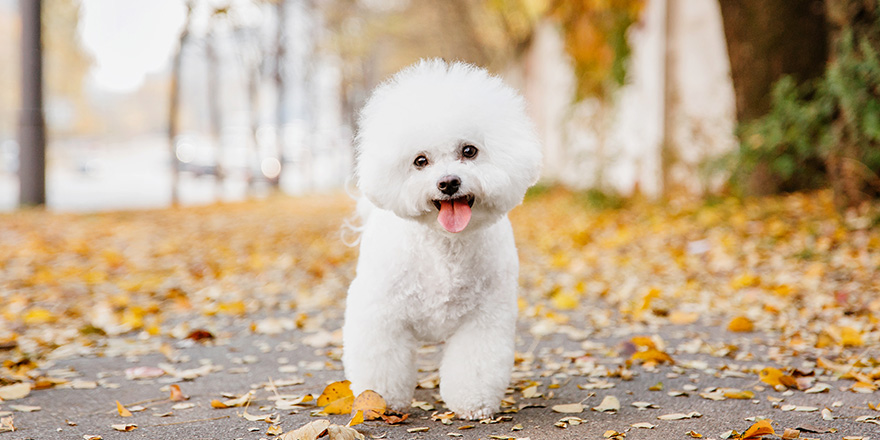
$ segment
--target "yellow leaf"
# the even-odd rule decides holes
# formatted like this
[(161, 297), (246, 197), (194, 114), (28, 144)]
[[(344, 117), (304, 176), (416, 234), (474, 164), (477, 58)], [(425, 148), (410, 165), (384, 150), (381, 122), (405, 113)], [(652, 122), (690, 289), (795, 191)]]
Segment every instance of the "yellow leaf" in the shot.
[(268, 428), (267, 429), (266, 434), (269, 435), (281, 435), (282, 433), (282, 429), (280, 425), (272, 425)]
[(131, 417), (133, 414), (127, 409), (117, 400), (116, 403), (118, 412), (121, 417)]
[(728, 326), (728, 330), (734, 332), (750, 332), (754, 330), (754, 325), (752, 321), (748, 318), (743, 316), (737, 316), (731, 320)]
[(775, 432), (771, 425), (772, 420), (764, 419), (756, 422), (747, 429), (743, 434), (742, 438), (747, 439), (760, 437), (766, 435), (775, 435)]
[(551, 300), (555, 308), (559, 310), (571, 310), (577, 307), (579, 303), (577, 297), (573, 294), (569, 292), (558, 292), (552, 296)]
[(760, 380), (769, 385), (774, 386), (782, 385), (788, 387), (793, 388), (797, 386), (796, 380), (791, 376), (787, 375), (777, 368), (767, 367), (759, 372)]
[(327, 414), (350, 414), (352, 411), (352, 405), (354, 400), (354, 396), (350, 388), (350, 381), (346, 381), (332, 382), (327, 386), (319, 397), (317, 403), (318, 406), (324, 406), (323, 412)]
[(46, 309), (42, 308), (33, 308), (24, 313), (22, 320), (26, 324), (31, 325), (35, 325), (51, 323), (56, 321), (57, 317), (53, 313)]
[(346, 426), (355, 426), (364, 422), (364, 414), (363, 410), (356, 410), (355, 414), (353, 415), (351, 419)]
[(631, 357), (632, 360), (637, 360), (644, 364), (659, 364), (666, 363), (673, 364), (674, 362), (672, 358), (666, 353), (655, 348), (651, 348), (647, 350), (634, 353)]
[(210, 403), (212, 408), (218, 409), (222, 409), (230, 407), (217, 399), (212, 399)]
[(746, 400), (753, 399), (755, 395), (753, 391), (745, 390), (732, 389), (724, 392), (723, 396), (732, 399), (739, 399)]
[(840, 345), (844, 347), (859, 347), (863, 345), (863, 341), (861, 335), (858, 331), (853, 328), (849, 327), (842, 327), (840, 330)]
[(188, 400), (190, 397), (183, 394), (180, 388), (177, 384), (170, 384), (170, 400), (178, 402)]
[(735, 289), (742, 289), (742, 288), (758, 286), (761, 282), (760, 278), (750, 273), (743, 273), (738, 277), (731, 281), (731, 287)]
[(373, 420), (378, 418), (385, 413), (387, 405), (381, 395), (371, 390), (366, 390), (354, 399), (351, 411), (355, 411), (362, 412), (365, 420)]
[(655, 349), (656, 345), (654, 341), (651, 337), (647, 336), (636, 336), (631, 339), (631, 342), (635, 345), (641, 347), (645, 347), (649, 349)]

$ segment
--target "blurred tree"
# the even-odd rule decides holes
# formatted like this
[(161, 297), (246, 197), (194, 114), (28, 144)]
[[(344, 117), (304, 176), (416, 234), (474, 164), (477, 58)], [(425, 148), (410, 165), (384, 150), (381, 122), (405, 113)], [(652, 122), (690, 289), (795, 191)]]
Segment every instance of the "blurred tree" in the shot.
[(181, 82), (182, 76), (182, 58), (183, 50), (188, 42), (191, 30), (194, 5), (195, 0), (187, 0), (185, 21), (178, 39), (178, 44), (172, 62), (169, 92), (168, 131), (168, 136), (172, 182), (171, 189), (171, 203), (173, 207), (179, 205), (180, 162), (177, 156), (177, 146), (176, 142), (180, 133)]
[[(44, 34), (45, 62), (45, 75), (47, 99), (47, 108), (50, 118), (49, 131), (53, 134), (95, 133), (101, 131), (101, 122), (96, 116), (84, 91), (84, 81), (94, 60), (82, 49), (78, 32), (81, 2), (72, 0), (43, 0), (44, 5), (42, 15)], [(52, 114), (58, 115), (53, 119)]]
[[(739, 86), (753, 94), (757, 87), (773, 87), (773, 94), (758, 105), (752, 105), (744, 98), (746, 109), (739, 111), (741, 145), (732, 177), (735, 186), (749, 193), (761, 193), (807, 189), (830, 186), (834, 191), (838, 206), (854, 206), (871, 197), (880, 197), (880, 66), (880, 3), (876, 0), (826, 0), (822, 9), (824, 40), (831, 41), (830, 48), (816, 48), (812, 51), (826, 53), (819, 68), (822, 76), (804, 81), (805, 74), (784, 76), (777, 82), (759, 69), (749, 86)], [(813, 38), (805, 27), (797, 33), (786, 28), (784, 38), (797, 42), (790, 47), (794, 50)], [(804, 67), (806, 73), (811, 74), (816, 67), (808, 67), (804, 60), (792, 60), (792, 64)], [(736, 51), (731, 48), (731, 64), (737, 63)], [(771, 27), (779, 27), (778, 22), (787, 17), (775, 18)], [(774, 58), (775, 45), (767, 57)], [(788, 60), (790, 54), (777, 55)], [(787, 11), (793, 15), (803, 11)]]
[(280, 187), (280, 178), (285, 168), (286, 156), (285, 152), (286, 148), (285, 125), (288, 121), (288, 116), (286, 108), (289, 91), (287, 73), (288, 37), (286, 26), (288, 22), (287, 7), (287, 0), (274, 0), (276, 21), (274, 79), (276, 94), (275, 124), (277, 153), (280, 169), (276, 178), (270, 178), (270, 184), (276, 189)]
[(822, 0), (720, 0), (720, 4), (730, 60), (738, 121), (745, 122), (767, 113), (770, 105), (770, 93), (773, 83), (785, 75), (790, 74), (800, 81), (805, 81), (822, 75), (828, 56), (828, 33)]
[(550, 10), (551, 14), (562, 26), (566, 50), (572, 59), (577, 85), (575, 98), (579, 100), (589, 96), (603, 96), (616, 87), (623, 84), (626, 74), (626, 64), (630, 54), (630, 50), (626, 37), (627, 29), (638, 20), (645, 4), (645, 0), (553, 0)]
[(45, 125), (43, 110), (43, 60), (41, 14), (42, 1), (27, 1), (20, 4), (22, 28), (21, 43), (21, 107), (19, 123), (20, 166), (18, 171), (20, 184), (19, 201), (21, 206), (46, 205), (45, 179), (45, 152), (46, 148)]
[(222, 130), (224, 123), (221, 93), (223, 89), (221, 85), (223, 79), (221, 76), (224, 70), (221, 66), (217, 30), (229, 16), (229, 6), (221, 6), (212, 8), (207, 33), (204, 39), (204, 50), (206, 69), (206, 86), (207, 94), (209, 131), (211, 142), (215, 151), (215, 160), (214, 171), (217, 199), (223, 198), (226, 174), (224, 164), (224, 143), (222, 137)]

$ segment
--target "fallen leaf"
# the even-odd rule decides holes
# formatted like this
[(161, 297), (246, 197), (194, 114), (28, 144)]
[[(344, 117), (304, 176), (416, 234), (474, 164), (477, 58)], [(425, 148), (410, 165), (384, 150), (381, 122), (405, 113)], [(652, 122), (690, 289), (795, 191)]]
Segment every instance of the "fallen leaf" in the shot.
[(753, 424), (743, 433), (742, 438), (745, 439), (760, 437), (766, 435), (775, 435), (775, 431), (772, 427), (772, 420), (765, 419), (757, 421)]
[(787, 387), (796, 387), (796, 380), (791, 376), (786, 374), (777, 368), (771, 367), (766, 367), (759, 372), (759, 375), (762, 382), (775, 387), (781, 385)]
[(424, 411), (432, 411), (435, 409), (434, 405), (424, 401), (414, 401), (411, 403), (411, 407), (415, 408), (419, 408), (423, 410)]
[(662, 415), (657, 417), (660, 420), (678, 420), (694, 418), (698, 418), (703, 415), (695, 411), (687, 414), (681, 413), (675, 413)]
[(133, 431), (133, 430), (137, 429), (137, 425), (135, 424), (114, 424), (110, 426), (117, 431), (126, 432)]
[(13, 385), (0, 386), (0, 400), (14, 400), (23, 398), (27, 396), (30, 392), (32, 387), (30, 383), (20, 382), (22, 383), (11, 384)]
[(9, 405), (9, 408), (15, 411), (24, 412), (33, 412), (40, 411), (41, 407), (40, 406), (18, 405)]
[(228, 406), (219, 400), (217, 399), (212, 399), (210, 403), (211, 407), (216, 409), (220, 409), (229, 408), (229, 406)]
[(189, 409), (195, 407), (195, 403), (180, 403), (173, 405), (171, 408), (175, 410), (180, 410)]
[(722, 393), (724, 397), (732, 399), (749, 400), (754, 398), (755, 396), (754, 392), (747, 390), (731, 389), (726, 390)]
[(354, 410), (355, 412), (351, 419), (349, 421), (346, 426), (354, 426), (360, 424), (364, 422), (364, 411), (362, 410)]
[(408, 413), (400, 415), (392, 414), (383, 414), (381, 417), (387, 424), (392, 425), (400, 424), (401, 423), (408, 419), (409, 415)]
[(585, 408), (585, 406), (579, 403), (572, 403), (570, 404), (564, 404), (554, 405), (551, 410), (558, 413), (581, 413)]
[(416, 428), (411, 428), (407, 429), (407, 432), (414, 433), (421, 432), (425, 432), (429, 431), (430, 428), (428, 427), (414, 427)]
[(189, 399), (189, 397), (183, 394), (180, 388), (177, 384), (171, 384), (169, 388), (170, 388), (170, 401), (184, 401)]
[(212, 333), (206, 330), (202, 329), (194, 329), (184, 338), (192, 340), (196, 342), (203, 343), (213, 340), (215, 337)]
[(354, 429), (350, 427), (339, 425), (333, 424), (327, 427), (328, 436), (328, 440), (365, 440), (365, 436)]
[(7, 417), (0, 417), (0, 432), (11, 432), (16, 430), (13, 422), (15, 417), (9, 416)]
[(652, 429), (656, 427), (657, 426), (650, 423), (645, 422), (642, 422), (629, 425), (635, 428), (648, 429)]
[(282, 440), (315, 440), (325, 432), (330, 425), (330, 421), (326, 419), (319, 419), (306, 424), (295, 430), (285, 433), (279, 438)]
[(691, 430), (692, 431), (689, 431), (685, 434), (692, 438), (703, 438), (703, 435)]
[(786, 428), (785, 429), (783, 434), (781, 437), (784, 439), (789, 440), (796, 439), (800, 437), (800, 431), (796, 429)]
[(605, 396), (599, 406), (591, 408), (592, 410), (600, 412), (608, 412), (615, 413), (619, 411), (620, 407), (620, 403), (618, 399), (614, 396)]
[(276, 436), (281, 435), (283, 431), (280, 425), (272, 425), (267, 428), (266, 435), (271, 435)]
[(350, 412), (362, 412), (364, 420), (374, 420), (381, 417), (386, 412), (387, 404), (381, 395), (371, 390), (365, 390), (355, 398)]
[(354, 401), (354, 396), (350, 388), (350, 381), (342, 381), (334, 382), (326, 386), (324, 390), (317, 400), (317, 405), (324, 407), (322, 411), (326, 414), (350, 414), (352, 411), (352, 405)]
[(742, 316), (737, 316), (730, 321), (727, 327), (729, 331), (736, 332), (750, 332), (754, 330), (754, 324), (749, 318)]
[(165, 374), (165, 371), (162, 369), (157, 367), (143, 366), (138, 367), (132, 367), (125, 370), (125, 374), (126, 378), (130, 380), (141, 379), (147, 379), (156, 378), (161, 376)]
[(127, 409), (117, 400), (116, 402), (118, 414), (122, 417), (131, 417), (133, 414)]

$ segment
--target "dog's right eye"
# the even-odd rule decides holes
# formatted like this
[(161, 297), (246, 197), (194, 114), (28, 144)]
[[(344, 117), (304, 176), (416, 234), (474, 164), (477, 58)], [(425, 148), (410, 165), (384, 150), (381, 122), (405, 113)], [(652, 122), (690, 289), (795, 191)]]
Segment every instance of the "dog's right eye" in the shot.
[(429, 162), (426, 156), (422, 155), (420, 155), (415, 158), (413, 164), (416, 168), (421, 169), (427, 166)]

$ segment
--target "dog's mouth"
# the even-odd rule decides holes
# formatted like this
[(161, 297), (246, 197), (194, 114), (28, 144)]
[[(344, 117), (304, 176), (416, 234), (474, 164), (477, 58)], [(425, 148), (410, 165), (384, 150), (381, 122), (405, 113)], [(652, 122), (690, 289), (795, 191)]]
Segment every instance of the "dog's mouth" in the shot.
[(436, 199), (432, 201), (439, 212), (438, 217), (438, 221), (448, 232), (457, 233), (465, 229), (469, 222), (471, 217), (471, 212), (475, 199), (473, 195), (469, 194), (458, 198), (446, 199)]

